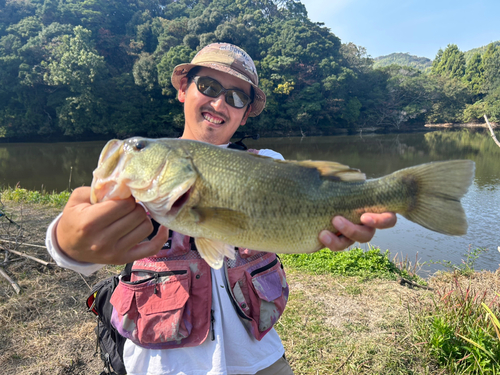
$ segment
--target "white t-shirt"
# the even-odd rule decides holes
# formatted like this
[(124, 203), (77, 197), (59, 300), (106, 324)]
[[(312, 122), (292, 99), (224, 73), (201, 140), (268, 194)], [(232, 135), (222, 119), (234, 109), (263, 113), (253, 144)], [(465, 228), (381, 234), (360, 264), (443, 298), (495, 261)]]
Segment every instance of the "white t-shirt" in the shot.
[[(123, 356), (128, 375), (162, 375), (167, 374), (208, 375), (253, 374), (270, 366), (283, 356), (284, 349), (280, 339), (274, 328), (264, 336), (262, 340), (258, 341), (246, 330), (235, 311), (224, 284), (223, 269), (217, 270), (212, 269), (212, 308), (214, 312), (214, 328), (215, 340), (211, 340), (211, 335), (200, 345), (195, 347), (158, 350), (142, 348), (128, 339), (125, 344)], [(104, 265), (77, 262), (64, 255), (57, 247), (55, 236), (56, 225), (61, 215), (59, 215), (50, 225), (47, 231), (46, 242), (47, 249), (54, 260), (60, 266), (88, 275), (100, 269)], [(264, 149), (259, 151), (259, 155), (267, 156), (283, 160), (282, 155), (271, 150)]]

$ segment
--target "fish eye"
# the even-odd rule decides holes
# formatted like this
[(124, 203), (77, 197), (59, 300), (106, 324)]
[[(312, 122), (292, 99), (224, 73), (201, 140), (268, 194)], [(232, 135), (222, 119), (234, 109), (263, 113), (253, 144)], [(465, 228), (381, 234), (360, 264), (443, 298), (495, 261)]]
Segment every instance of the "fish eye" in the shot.
[(147, 141), (145, 140), (137, 140), (134, 145), (134, 149), (137, 151), (139, 151), (143, 149), (147, 146)]

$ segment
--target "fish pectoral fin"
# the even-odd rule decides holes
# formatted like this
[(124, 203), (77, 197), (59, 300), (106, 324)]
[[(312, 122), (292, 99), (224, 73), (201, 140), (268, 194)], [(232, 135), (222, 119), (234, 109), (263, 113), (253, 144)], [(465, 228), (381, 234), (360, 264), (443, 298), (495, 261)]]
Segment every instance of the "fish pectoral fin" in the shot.
[(241, 212), (229, 209), (216, 207), (195, 207), (191, 209), (194, 216), (195, 216), (196, 224), (214, 232), (224, 235), (233, 235), (247, 229), (248, 225), (248, 216)]
[(235, 251), (234, 246), (229, 245), (224, 243), (220, 241), (203, 238), (195, 238), (195, 244), (197, 249), (201, 256), (211, 267), (215, 269), (219, 269), (222, 267), (224, 258), (226, 256), (231, 259), (235, 260)]
[(343, 181), (365, 181), (367, 176), (358, 169), (350, 168), (350, 167), (336, 162), (326, 161), (317, 161), (308, 160), (304, 161), (286, 161), (291, 163), (295, 163), (300, 166), (317, 169), (321, 176), (325, 178), (334, 180)]

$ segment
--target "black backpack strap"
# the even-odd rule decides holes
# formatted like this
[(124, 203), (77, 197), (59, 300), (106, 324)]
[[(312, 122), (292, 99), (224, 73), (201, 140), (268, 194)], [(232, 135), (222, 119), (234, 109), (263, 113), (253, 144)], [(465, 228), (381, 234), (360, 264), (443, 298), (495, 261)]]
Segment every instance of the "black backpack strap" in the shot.
[(122, 276), (122, 277), (131, 275), (132, 271), (133, 262), (129, 263), (127, 263), (122, 271), (121, 270), (120, 276)]

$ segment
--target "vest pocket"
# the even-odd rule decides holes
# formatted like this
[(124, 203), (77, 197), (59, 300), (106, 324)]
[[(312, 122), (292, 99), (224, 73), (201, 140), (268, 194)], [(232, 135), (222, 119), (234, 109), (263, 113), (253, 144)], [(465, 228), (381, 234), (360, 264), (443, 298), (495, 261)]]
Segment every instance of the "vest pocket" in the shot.
[(110, 300), (114, 308), (111, 322), (122, 336), (130, 339), (139, 345), (146, 346), (182, 340), (190, 335), (193, 326), (191, 319), (190, 309), (191, 302), (190, 298), (191, 280), (190, 269), (160, 272), (147, 271), (135, 273), (132, 278), (122, 278)]
[(288, 297), (288, 287), (285, 274), (278, 259), (275, 254), (267, 253), (259, 258), (257, 261), (251, 262), (243, 266), (228, 269), (228, 277), (231, 288), (232, 296), (236, 304), (237, 311), (245, 324), (249, 329), (251, 333), (257, 340), (261, 340), (264, 335), (269, 331), (279, 318), (284, 311)]

